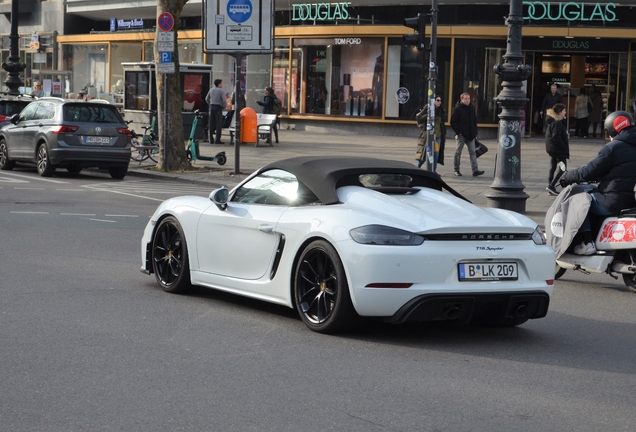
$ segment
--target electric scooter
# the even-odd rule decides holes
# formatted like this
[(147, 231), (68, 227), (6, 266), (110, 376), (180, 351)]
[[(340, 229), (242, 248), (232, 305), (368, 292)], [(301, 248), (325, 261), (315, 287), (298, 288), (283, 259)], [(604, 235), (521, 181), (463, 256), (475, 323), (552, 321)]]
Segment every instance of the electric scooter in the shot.
[(216, 162), (220, 165), (224, 165), (226, 163), (227, 159), (225, 151), (219, 152), (213, 157), (201, 156), (199, 150), (199, 144), (194, 138), (198, 120), (203, 118), (203, 114), (198, 110), (194, 111), (195, 117), (193, 121), (190, 136), (186, 146), (187, 157), (190, 162), (194, 162), (197, 160), (203, 160), (207, 161)]
[[(575, 270), (587, 275), (594, 273), (606, 273), (615, 279), (622, 274), (623, 281), (629, 290), (636, 293), (636, 208), (622, 210), (618, 215), (610, 215), (601, 220), (599, 229), (595, 239), (596, 252), (591, 255), (577, 255), (573, 253), (573, 246), (579, 242), (578, 236), (574, 236), (573, 240), (562, 255), (556, 259), (555, 274), (555, 279), (562, 277), (567, 270)], [(564, 228), (568, 226), (562, 212), (555, 212), (550, 221), (546, 217), (546, 234), (549, 244), (553, 245), (551, 237), (563, 238)], [(587, 185), (574, 185), (571, 191), (575, 193), (585, 193), (593, 186)]]

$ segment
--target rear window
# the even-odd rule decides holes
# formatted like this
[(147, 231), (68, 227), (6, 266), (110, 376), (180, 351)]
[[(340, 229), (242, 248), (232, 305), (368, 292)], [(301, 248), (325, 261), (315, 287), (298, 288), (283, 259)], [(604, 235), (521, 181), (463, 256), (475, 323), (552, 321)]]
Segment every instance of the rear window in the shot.
[(8, 117), (21, 112), (30, 102), (28, 101), (0, 101), (0, 114)]
[(82, 104), (65, 104), (63, 110), (63, 120), (71, 122), (84, 122), (107, 123), (114, 123), (119, 124), (123, 123), (121, 118), (115, 107), (105, 104), (94, 105)]

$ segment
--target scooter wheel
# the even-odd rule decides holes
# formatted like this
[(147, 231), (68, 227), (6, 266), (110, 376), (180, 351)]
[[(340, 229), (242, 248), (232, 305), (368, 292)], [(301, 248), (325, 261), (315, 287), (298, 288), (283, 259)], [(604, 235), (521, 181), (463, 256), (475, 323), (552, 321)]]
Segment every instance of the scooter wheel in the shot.
[(220, 154), (216, 156), (217, 162), (219, 165), (223, 165), (227, 162), (227, 158), (226, 158), (225, 154)]
[(555, 266), (555, 279), (558, 279), (563, 276), (564, 273), (565, 275), (566, 269), (561, 267), (560, 267), (557, 263)]
[(623, 280), (628, 289), (632, 292), (636, 293), (636, 275), (632, 274), (623, 274)]

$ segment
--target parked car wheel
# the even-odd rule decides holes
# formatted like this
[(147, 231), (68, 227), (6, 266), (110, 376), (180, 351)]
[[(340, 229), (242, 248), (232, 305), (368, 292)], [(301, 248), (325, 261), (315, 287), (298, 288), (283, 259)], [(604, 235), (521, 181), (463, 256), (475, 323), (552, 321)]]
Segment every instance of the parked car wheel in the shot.
[(47, 147), (45, 143), (41, 143), (38, 148), (36, 158), (37, 169), (40, 176), (45, 177), (49, 177), (53, 175), (55, 171), (55, 166), (51, 163), (48, 155), (48, 151)]
[(113, 179), (122, 179), (126, 176), (128, 169), (127, 165), (123, 167), (110, 167), (109, 169), (109, 173)]
[(0, 170), (12, 170), (15, 165), (14, 161), (9, 160), (8, 155), (8, 150), (6, 145), (6, 141), (3, 139), (1, 140), (0, 141)]
[(82, 168), (81, 167), (73, 166), (69, 166), (71, 167), (67, 167), (67, 171), (72, 174), (79, 174), (82, 170)]
[(302, 253), (296, 267), (294, 289), (297, 310), (305, 324), (312, 330), (322, 333), (335, 333), (349, 330), (358, 316), (353, 307), (343, 265), (335, 249), (327, 242), (323, 240), (317, 240), (308, 245)]
[(187, 246), (182, 228), (176, 218), (169, 216), (162, 220), (156, 230), (153, 238), (152, 247), (152, 261), (153, 269), (156, 279), (164, 291), (172, 293), (185, 293), (190, 287), (190, 278)]

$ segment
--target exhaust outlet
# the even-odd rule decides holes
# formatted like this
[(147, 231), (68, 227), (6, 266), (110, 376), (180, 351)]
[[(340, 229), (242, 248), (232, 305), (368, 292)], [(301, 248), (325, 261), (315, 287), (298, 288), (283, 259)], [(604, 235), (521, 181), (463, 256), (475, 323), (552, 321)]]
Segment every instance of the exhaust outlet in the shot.
[(523, 304), (517, 307), (514, 313), (516, 317), (523, 317), (527, 314), (528, 310), (528, 309), (527, 305)]
[(461, 313), (461, 306), (456, 304), (447, 304), (441, 314), (441, 317), (445, 319), (454, 319), (458, 318)]

